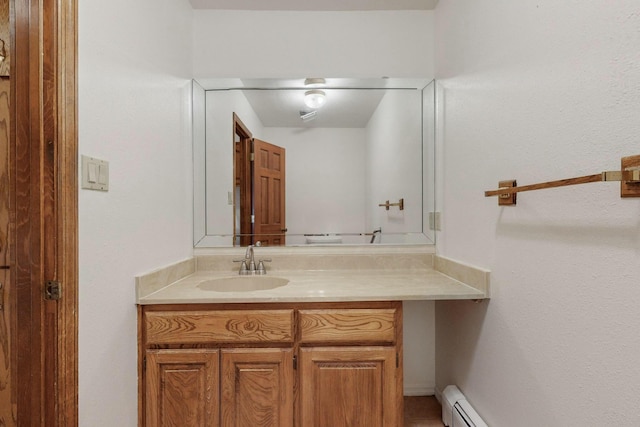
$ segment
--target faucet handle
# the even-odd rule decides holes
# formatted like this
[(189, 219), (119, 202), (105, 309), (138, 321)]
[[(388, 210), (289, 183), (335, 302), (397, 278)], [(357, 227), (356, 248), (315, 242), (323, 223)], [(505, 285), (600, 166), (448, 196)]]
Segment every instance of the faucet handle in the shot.
[(241, 275), (245, 275), (249, 274), (248, 267), (245, 259), (242, 259), (238, 260), (233, 260), (233, 262), (239, 262), (241, 263), (239, 271), (240, 276)]
[(257, 269), (256, 270), (256, 274), (261, 275), (267, 274), (266, 273), (266, 269), (264, 263), (265, 262), (270, 262), (273, 260), (269, 259), (263, 259), (259, 260)]

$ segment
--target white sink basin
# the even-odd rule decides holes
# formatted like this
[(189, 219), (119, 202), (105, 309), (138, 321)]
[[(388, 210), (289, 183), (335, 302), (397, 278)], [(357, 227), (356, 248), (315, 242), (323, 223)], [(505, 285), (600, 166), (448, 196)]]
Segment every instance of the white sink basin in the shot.
[(235, 277), (229, 277), (213, 279), (204, 281), (197, 285), (197, 287), (203, 290), (219, 292), (245, 292), (275, 289), (287, 285), (290, 281), (284, 278), (267, 276), (239, 276)]

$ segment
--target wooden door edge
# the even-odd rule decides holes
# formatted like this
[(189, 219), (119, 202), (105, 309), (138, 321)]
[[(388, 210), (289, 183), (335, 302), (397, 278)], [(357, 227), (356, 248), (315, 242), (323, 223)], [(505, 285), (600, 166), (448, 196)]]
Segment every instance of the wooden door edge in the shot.
[(58, 231), (60, 244), (57, 262), (60, 280), (63, 284), (63, 297), (60, 301), (58, 316), (59, 321), (58, 342), (58, 385), (57, 403), (59, 426), (73, 427), (78, 425), (78, 278), (79, 274), (78, 257), (78, 150), (77, 97), (77, 0), (58, 0), (58, 24), (58, 103), (59, 173), (58, 206), (60, 224)]

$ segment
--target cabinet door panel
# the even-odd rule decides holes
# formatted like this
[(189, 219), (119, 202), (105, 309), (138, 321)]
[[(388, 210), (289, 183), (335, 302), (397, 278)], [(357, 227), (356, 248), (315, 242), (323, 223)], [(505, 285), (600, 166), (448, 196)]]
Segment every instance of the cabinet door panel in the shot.
[(401, 407), (398, 407), (398, 370), (396, 366), (396, 350), (392, 347), (352, 347), (350, 348), (314, 348), (302, 349), (300, 358), (301, 366), (300, 378), (301, 390), (301, 413), (302, 427), (395, 427), (401, 424)]
[(147, 350), (146, 390), (146, 427), (217, 427), (219, 423), (218, 401), (219, 363), (219, 351), (207, 349), (195, 350)]
[(231, 349), (222, 351), (222, 391), (221, 410), (223, 426), (244, 427), (293, 427), (293, 355), (291, 349)]

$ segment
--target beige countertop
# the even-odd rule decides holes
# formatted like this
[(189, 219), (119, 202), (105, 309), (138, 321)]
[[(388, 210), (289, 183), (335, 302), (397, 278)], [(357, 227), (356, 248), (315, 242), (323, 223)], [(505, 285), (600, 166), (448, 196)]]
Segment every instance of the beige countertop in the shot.
[(145, 305), (152, 304), (214, 303), (316, 302), (406, 300), (480, 299), (488, 297), (485, 292), (463, 283), (431, 268), (398, 270), (272, 270), (264, 277), (277, 277), (289, 280), (287, 285), (273, 289), (243, 292), (221, 292), (201, 289), (198, 285), (207, 280), (228, 277), (240, 277), (237, 273), (225, 271), (197, 271), (162, 288), (146, 293), (138, 292), (137, 303)]

